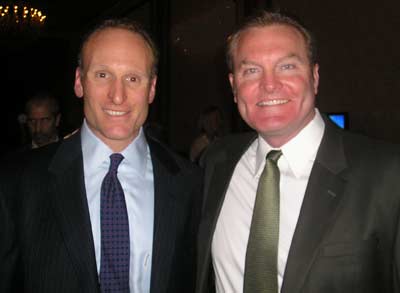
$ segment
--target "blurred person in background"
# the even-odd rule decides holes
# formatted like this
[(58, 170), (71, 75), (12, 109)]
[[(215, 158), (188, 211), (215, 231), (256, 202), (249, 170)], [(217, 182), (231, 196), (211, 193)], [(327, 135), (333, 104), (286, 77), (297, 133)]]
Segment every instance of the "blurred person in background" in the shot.
[(215, 106), (209, 106), (204, 109), (201, 113), (198, 122), (198, 126), (199, 134), (194, 140), (191, 145), (190, 152), (190, 160), (197, 163), (200, 161), (202, 156), (209, 145), (216, 139), (221, 136), (223, 121), (223, 117), (222, 112), (219, 107)]
[(25, 120), (31, 141), (24, 147), (27, 149), (33, 149), (55, 142), (59, 140), (58, 128), (60, 123), (61, 117), (58, 100), (51, 94), (46, 92), (41, 92), (36, 94), (27, 101), (25, 105)]

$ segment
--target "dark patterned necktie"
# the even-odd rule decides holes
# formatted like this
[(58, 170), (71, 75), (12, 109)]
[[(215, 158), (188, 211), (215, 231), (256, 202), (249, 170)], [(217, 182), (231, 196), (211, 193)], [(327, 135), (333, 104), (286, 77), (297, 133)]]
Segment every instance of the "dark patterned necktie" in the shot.
[(277, 162), (282, 154), (281, 150), (272, 150), (267, 154), (265, 167), (260, 177), (256, 197), (251, 224), (246, 256), (244, 283), (244, 293), (278, 293), (277, 272), (277, 262), (279, 231), (279, 185), (280, 175)]
[(118, 179), (117, 174), (118, 166), (124, 158), (121, 154), (115, 153), (110, 156), (110, 165), (109, 170), (103, 180), (101, 188), (101, 250), (100, 285), (102, 293), (129, 293), (129, 266), (130, 256), (129, 225), (127, 211), (123, 189)]

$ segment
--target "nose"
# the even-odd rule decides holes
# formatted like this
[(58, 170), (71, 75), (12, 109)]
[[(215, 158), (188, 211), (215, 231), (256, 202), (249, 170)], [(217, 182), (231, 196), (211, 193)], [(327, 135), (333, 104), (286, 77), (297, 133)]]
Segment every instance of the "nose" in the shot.
[(41, 127), (41, 121), (40, 119), (36, 119), (32, 121), (31, 124), (32, 129), (33, 133), (40, 133)]
[(42, 126), (41, 120), (38, 120), (36, 123), (35, 128), (36, 132), (40, 132), (41, 130), (41, 124)]
[(265, 73), (263, 77), (263, 86), (266, 92), (268, 93), (272, 93), (274, 92), (282, 86), (281, 82), (279, 78), (276, 74), (276, 73), (271, 72), (269, 73)]
[(109, 95), (109, 96), (111, 100), (114, 104), (119, 105), (123, 103), (125, 101), (126, 97), (126, 92), (124, 83), (120, 80), (114, 80), (114, 81), (110, 90)]

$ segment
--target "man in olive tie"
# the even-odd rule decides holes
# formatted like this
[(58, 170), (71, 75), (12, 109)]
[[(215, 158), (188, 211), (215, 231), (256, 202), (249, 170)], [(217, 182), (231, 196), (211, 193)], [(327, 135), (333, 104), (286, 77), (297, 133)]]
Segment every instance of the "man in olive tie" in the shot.
[(338, 129), (319, 112), (315, 104), (320, 79), (314, 40), (309, 31), (295, 19), (279, 13), (262, 12), (250, 19), (228, 38), (227, 55), (230, 82), (234, 99), (242, 118), (255, 132), (235, 135), (219, 140), (207, 151), (204, 162), (205, 172), (204, 202), (198, 240), (197, 293), (222, 292), (269, 293), (313, 293), (317, 292), (332, 293), (400, 292), (399, 254), (400, 168), (400, 148), (381, 143)]

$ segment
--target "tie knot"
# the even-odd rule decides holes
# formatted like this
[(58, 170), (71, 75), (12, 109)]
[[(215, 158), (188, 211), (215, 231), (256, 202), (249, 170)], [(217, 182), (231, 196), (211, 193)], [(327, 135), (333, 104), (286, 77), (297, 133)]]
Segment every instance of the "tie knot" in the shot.
[(115, 153), (111, 155), (110, 156), (110, 163), (109, 172), (113, 173), (117, 173), (118, 168), (120, 163), (121, 163), (124, 158), (120, 153)]
[(282, 154), (282, 151), (280, 150), (272, 150), (267, 154), (266, 158), (267, 160), (269, 159), (275, 163), (277, 163), (277, 162)]

